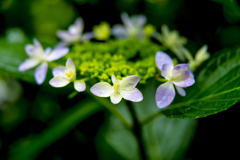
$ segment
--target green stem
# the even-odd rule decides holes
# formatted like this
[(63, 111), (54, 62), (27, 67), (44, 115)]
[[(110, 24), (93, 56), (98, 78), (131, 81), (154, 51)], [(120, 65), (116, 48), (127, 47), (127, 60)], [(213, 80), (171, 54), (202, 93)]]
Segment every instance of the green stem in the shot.
[(156, 80), (160, 82), (166, 82), (169, 81), (163, 78), (157, 78)]
[(68, 99), (71, 99), (75, 97), (79, 92), (75, 90), (76, 91), (74, 91), (70, 94), (68, 95)]
[(147, 124), (156, 118), (163, 115), (161, 111), (160, 111), (158, 112), (157, 112), (154, 114), (150, 116), (139, 122), (141, 125), (146, 125)]
[(116, 106), (113, 105), (109, 100), (102, 98), (96, 96), (91, 93), (89, 88), (91, 87), (87, 86), (86, 92), (92, 96), (95, 100), (101, 104), (111, 112), (115, 117), (119, 118), (119, 120), (123, 123), (126, 128), (131, 128), (132, 126), (132, 124), (129, 124), (127, 121), (121, 114), (117, 109)]
[(52, 125), (41, 133), (37, 135), (32, 135), (25, 138), (23, 138), (15, 144), (10, 148), (10, 155), (9, 159), (11, 160), (28, 159), (35, 159), (35, 158), (43, 149), (47, 147), (52, 143), (56, 141), (64, 136), (77, 125), (82, 121), (88, 117), (101, 110), (102, 106), (95, 102), (89, 102), (89, 100), (84, 101), (86, 102), (82, 102), (74, 107), (71, 108), (64, 112), (62, 116), (56, 119)]

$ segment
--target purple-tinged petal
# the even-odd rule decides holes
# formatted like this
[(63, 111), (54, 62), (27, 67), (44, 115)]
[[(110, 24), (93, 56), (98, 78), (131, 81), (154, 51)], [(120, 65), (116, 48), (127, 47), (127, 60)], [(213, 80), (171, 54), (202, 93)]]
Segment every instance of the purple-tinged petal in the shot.
[(64, 41), (60, 41), (62, 42), (57, 43), (54, 48), (55, 49), (59, 48), (63, 48), (69, 45), (69, 43)]
[(90, 91), (95, 95), (101, 97), (109, 97), (114, 91), (113, 87), (108, 83), (106, 82), (100, 82), (91, 87)]
[(47, 58), (49, 62), (50, 61), (53, 61), (58, 59), (64, 56), (69, 52), (69, 48), (57, 48), (55, 49), (49, 54)]
[(172, 76), (172, 74), (173, 66), (169, 64), (163, 64), (162, 67), (161, 72), (163, 77), (165, 77), (165, 79), (170, 80), (170, 79)]
[(45, 57), (49, 55), (49, 53), (53, 50), (49, 47), (44, 50), (44, 55)]
[(34, 47), (41, 48), (42, 48), (42, 46), (38, 40), (34, 38), (33, 40), (34, 44)]
[(189, 71), (190, 77), (191, 75), (194, 79), (194, 75), (192, 71), (190, 69)]
[(58, 31), (57, 32), (57, 36), (64, 41), (68, 42), (69, 43), (73, 43), (77, 41), (80, 41), (80, 36), (78, 35), (72, 35), (65, 31), (60, 31), (62, 30)]
[(169, 82), (166, 82), (161, 85), (157, 88), (155, 99), (156, 99), (156, 103), (159, 109), (160, 108), (164, 108), (168, 106), (173, 100), (175, 96), (175, 92), (173, 84), (171, 81), (167, 81)]
[(195, 82), (194, 78), (191, 76), (190, 75), (187, 79), (180, 81), (172, 81), (176, 86), (183, 87), (187, 87), (193, 85)]
[(43, 48), (34, 46), (32, 45), (27, 44), (26, 46), (25, 44), (25, 50), (27, 54), (31, 57), (42, 55), (44, 51)]
[(78, 17), (80, 18), (77, 18), (74, 24), (70, 26), (68, 30), (71, 35), (81, 34), (83, 30), (83, 24), (84, 26), (82, 18)]
[(85, 32), (87, 33), (83, 33), (82, 36), (81, 41), (85, 42), (86, 41), (90, 40), (90, 39), (94, 38), (94, 33), (92, 32)]
[(143, 15), (135, 15), (131, 17), (131, 20), (134, 25), (134, 26), (138, 27), (142, 27), (146, 24), (146, 20), (147, 21), (145, 16)]
[(114, 93), (116, 92), (112, 93), (110, 96), (110, 99), (113, 104), (117, 104), (121, 101), (122, 97), (119, 93)]
[(161, 51), (158, 51), (156, 55), (155, 60), (157, 65), (160, 70), (162, 69), (163, 64), (168, 64), (172, 66), (173, 68), (174, 65), (172, 60), (170, 56), (169, 56), (165, 53)]
[(24, 71), (34, 67), (40, 63), (40, 61), (35, 59), (27, 59), (21, 64), (20, 65), (18, 68), (19, 71)]
[(175, 85), (175, 87), (178, 93), (182, 96), (186, 96), (186, 93), (184, 89)]
[(129, 101), (138, 102), (143, 100), (143, 96), (141, 92), (136, 88), (134, 89), (129, 91), (125, 91), (121, 90), (120, 93), (123, 98), (129, 100)]
[(84, 81), (80, 80), (75, 80), (74, 83), (74, 88), (79, 92), (84, 91), (86, 89), (86, 85)]
[(75, 66), (71, 58), (68, 58), (67, 62), (66, 63), (66, 67), (69, 68), (75, 72)]
[(42, 84), (44, 81), (46, 77), (48, 66), (49, 65), (45, 62), (43, 63), (38, 67), (35, 69), (34, 73), (35, 79), (38, 85)]
[(123, 22), (124, 25), (128, 27), (132, 27), (132, 23), (130, 18), (129, 18), (128, 14), (124, 12), (124, 13), (121, 14), (121, 18)]
[(117, 80), (114, 74), (113, 76), (112, 74), (111, 78), (114, 85)]
[(69, 84), (71, 82), (69, 81), (64, 78), (60, 76), (56, 77), (55, 77), (50, 80), (49, 83), (51, 86), (59, 88), (59, 87), (63, 87)]
[(139, 79), (139, 76), (133, 75), (129, 76), (128, 76), (124, 78), (123, 79), (121, 83), (120, 88), (122, 90), (128, 91), (133, 90), (139, 81), (140, 77)]
[(111, 33), (112, 31), (112, 36), (113, 34), (116, 38), (120, 39), (124, 39), (128, 38), (128, 34), (125, 28), (121, 25), (114, 25), (112, 28)]
[(53, 69), (52, 72), (52, 73), (54, 77), (60, 76), (64, 77), (65, 76), (65, 72), (66, 68), (67, 67), (61, 66), (58, 67)]
[(175, 81), (182, 81), (186, 79), (190, 76), (189, 69), (189, 65), (187, 64), (179, 64), (175, 66), (172, 71), (172, 80)]

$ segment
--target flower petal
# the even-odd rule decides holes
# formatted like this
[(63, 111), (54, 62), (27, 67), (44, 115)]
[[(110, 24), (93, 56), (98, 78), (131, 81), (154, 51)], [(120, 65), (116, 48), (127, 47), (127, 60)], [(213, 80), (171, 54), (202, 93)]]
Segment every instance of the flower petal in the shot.
[(138, 102), (143, 100), (143, 96), (141, 92), (136, 88), (135, 89), (128, 91), (122, 91), (124, 90), (120, 91), (120, 93), (124, 99), (126, 99), (134, 102)]
[(113, 26), (111, 31), (114, 36), (119, 39), (123, 39), (128, 38), (128, 34), (125, 28), (121, 25), (115, 25)]
[(49, 83), (51, 86), (59, 88), (57, 87), (63, 87), (70, 83), (71, 82), (67, 80), (60, 76), (56, 77), (55, 77), (50, 80)]
[(74, 88), (78, 91), (80, 92), (85, 90), (86, 89), (86, 85), (84, 81), (80, 80), (75, 80), (74, 83)]
[(128, 14), (124, 12), (124, 13), (121, 14), (121, 18), (123, 22), (124, 25), (128, 27), (131, 26), (132, 28), (132, 23), (130, 18), (129, 18)]
[(114, 85), (117, 80), (114, 74), (113, 76), (112, 74), (111, 78)]
[(187, 64), (179, 64), (175, 66), (172, 71), (172, 80), (175, 81), (180, 81), (184, 80), (188, 78), (190, 74), (189, 69), (189, 65)]
[(64, 56), (69, 52), (69, 48), (57, 48), (55, 49), (50, 53), (48, 57), (47, 56), (48, 61), (53, 61), (58, 59)]
[(83, 33), (82, 36), (81, 41), (84, 41), (82, 42), (87, 41), (91, 39), (94, 38), (94, 33), (92, 32), (85, 32), (87, 33)]
[(75, 73), (75, 66), (71, 58), (68, 58), (67, 62), (66, 63), (66, 67), (72, 69)]
[(133, 90), (139, 81), (140, 77), (139, 79), (139, 76), (133, 75), (129, 76), (128, 76), (124, 78), (123, 79), (120, 85), (120, 89), (123, 90), (130, 91), (128, 90)]
[(159, 109), (160, 108), (164, 108), (168, 106), (173, 100), (175, 96), (175, 92), (173, 84), (171, 81), (167, 81), (169, 82), (166, 82), (161, 85), (157, 88), (155, 99), (156, 99), (156, 103)]
[(172, 76), (172, 74), (173, 66), (169, 64), (166, 64), (162, 65), (162, 67), (161, 72), (163, 77), (165, 77), (165, 79), (170, 80), (170, 79)]
[(168, 64), (172, 66), (173, 68), (173, 65), (174, 67), (173, 62), (170, 56), (169, 56), (165, 53), (161, 51), (158, 51), (156, 55), (155, 60), (157, 65), (160, 70), (162, 69), (163, 64)]
[(45, 49), (44, 52), (44, 56), (48, 56), (49, 54), (49, 53), (53, 50), (49, 47)]
[(147, 21), (145, 16), (143, 15), (135, 15), (131, 17), (131, 20), (134, 25), (134, 26), (138, 27), (142, 27), (146, 24), (146, 20)]
[(80, 35), (72, 35), (67, 32), (68, 31), (63, 31), (59, 30), (61, 31), (57, 31), (57, 36), (61, 39), (69, 44), (76, 43), (74, 42), (80, 41)]
[(71, 35), (74, 35), (81, 34), (83, 30), (83, 24), (84, 26), (83, 21), (83, 19), (79, 17), (80, 18), (77, 18), (74, 24), (70, 26), (68, 30)]
[(114, 91), (113, 87), (108, 83), (106, 82), (100, 82), (91, 87), (90, 91), (95, 95), (101, 97), (109, 97)]
[(116, 104), (120, 102), (122, 98), (122, 96), (118, 93), (113, 92), (110, 96), (111, 102), (114, 104)]
[(64, 77), (65, 76), (65, 72), (66, 68), (67, 67), (61, 66), (58, 67), (53, 69), (52, 72), (52, 73), (54, 77), (60, 76)]
[(178, 93), (182, 96), (186, 96), (186, 93), (184, 89), (175, 85), (175, 87)]
[(34, 45), (34, 46), (38, 48), (42, 48), (42, 46), (39, 41), (35, 38), (33, 39)]
[(38, 85), (39, 83), (39, 85), (43, 83), (46, 77), (48, 66), (49, 65), (45, 62), (43, 63), (38, 67), (35, 69), (34, 73), (35, 79), (37, 83)]
[(191, 76), (190, 75), (187, 79), (180, 81), (172, 81), (176, 86), (183, 87), (187, 87), (193, 85), (195, 82), (194, 78)]
[(18, 68), (19, 71), (24, 71), (34, 67), (40, 63), (40, 61), (35, 59), (27, 59), (21, 64), (20, 65)]

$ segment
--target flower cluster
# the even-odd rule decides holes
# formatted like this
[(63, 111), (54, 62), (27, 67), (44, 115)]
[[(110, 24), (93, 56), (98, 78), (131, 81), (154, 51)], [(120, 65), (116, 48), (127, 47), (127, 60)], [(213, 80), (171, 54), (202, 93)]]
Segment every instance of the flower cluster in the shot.
[[(93, 27), (93, 32), (83, 33), (83, 22), (82, 18), (78, 18), (73, 25), (69, 26), (68, 31), (58, 31), (57, 36), (62, 40), (56, 45), (55, 49), (47, 48), (44, 50), (40, 43), (34, 38), (34, 45), (26, 45), (25, 50), (30, 58), (24, 61), (19, 67), (19, 71), (24, 71), (40, 64), (40, 66), (36, 68), (34, 73), (37, 84), (42, 84), (45, 80), (48, 68), (51, 62), (65, 56), (66, 60), (66, 66), (58, 66), (52, 70), (53, 77), (49, 82), (50, 85), (57, 88), (65, 86), (72, 82), (76, 91), (81, 92), (86, 89), (86, 81), (93, 79), (97, 79), (101, 81), (93, 85), (90, 90), (94, 95), (101, 97), (110, 97), (111, 102), (115, 104), (119, 103), (122, 98), (135, 102), (139, 102), (143, 100), (143, 96), (140, 90), (136, 89), (138, 82), (143, 84), (150, 78), (159, 78), (158, 68), (166, 82), (160, 85), (156, 91), (156, 103), (159, 108), (165, 108), (172, 102), (175, 96), (175, 91), (174, 86), (181, 96), (187, 95), (183, 88), (193, 85), (195, 81), (193, 74), (189, 69), (193, 70), (209, 57), (207, 50), (207, 46), (202, 47), (197, 53), (194, 59), (189, 51), (182, 46), (188, 41), (185, 37), (180, 37), (176, 31), (170, 32), (167, 26), (163, 25), (161, 34), (156, 31), (155, 27), (149, 24), (146, 25), (146, 17), (142, 15), (137, 15), (129, 17), (127, 13), (123, 13), (121, 17), (124, 25), (117, 24), (111, 28), (107, 22), (103, 22), (99, 25)], [(169, 48), (182, 61), (189, 59), (188, 64), (179, 64), (175, 66), (172, 59), (165, 53), (159, 50), (164, 50), (165, 47)], [(129, 39), (127, 40), (110, 40), (104, 43), (85, 42), (94, 38), (98, 40), (107, 40), (112, 35), (118, 39)], [(156, 37), (163, 45), (162, 47), (147, 40), (151, 37)], [(69, 54), (69, 48), (64, 47), (74, 45)]]

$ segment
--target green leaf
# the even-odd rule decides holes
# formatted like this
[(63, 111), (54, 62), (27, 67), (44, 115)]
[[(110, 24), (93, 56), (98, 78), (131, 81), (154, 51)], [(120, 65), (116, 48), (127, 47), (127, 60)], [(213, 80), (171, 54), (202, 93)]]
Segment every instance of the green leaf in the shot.
[(240, 74), (240, 49), (228, 50), (226, 49), (215, 54), (208, 63), (202, 70), (196, 78), (196, 82), (193, 86), (188, 88), (186, 97), (182, 98), (182, 102), (173, 104), (168, 107), (162, 112), (165, 116), (173, 118), (196, 118), (205, 117), (223, 111), (227, 109), (236, 103), (240, 100), (240, 80), (239, 82)]
[(21, 43), (14, 44), (12, 43), (8, 43), (4, 38), (0, 38), (0, 73), (15, 78), (23, 80), (28, 82), (35, 83), (34, 74), (33, 69), (22, 72), (19, 72), (18, 70), (18, 66), (28, 57), (24, 50), (24, 48), (25, 44)]
[(88, 117), (102, 109), (102, 106), (98, 103), (97, 103), (93, 101), (87, 100), (85, 101), (80, 103), (74, 107), (71, 108), (67, 111), (61, 116), (59, 118), (55, 119), (54, 123), (47, 129), (42, 132), (41, 134), (35, 135), (29, 135), (29, 136), (19, 140), (17, 143), (13, 144), (10, 148), (10, 154), (9, 160), (30, 159), (34, 159), (43, 149), (59, 139), (64, 136), (77, 125), (82, 121)]
[(162, 116), (155, 119), (142, 127), (143, 135), (143, 140), (146, 152), (147, 158), (149, 160), (176, 160), (182, 158), (187, 150), (195, 132), (196, 126), (196, 120), (186, 119), (188, 120), (170, 119), (169, 119), (163, 116)]
[[(112, 115), (108, 117), (106, 122), (104, 126), (102, 127), (98, 133), (96, 140), (96, 144), (99, 154), (100, 159), (107, 160), (117, 159), (120, 160), (139, 160), (141, 159), (139, 150), (139, 146), (136, 138), (132, 131), (125, 127), (121, 121), (117, 118)], [(124, 117), (129, 117), (125, 119), (129, 119), (131, 118), (128, 112), (124, 112), (129, 109), (124, 105), (120, 103), (120, 104), (117, 105), (118, 110), (122, 113)]]

